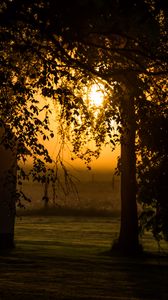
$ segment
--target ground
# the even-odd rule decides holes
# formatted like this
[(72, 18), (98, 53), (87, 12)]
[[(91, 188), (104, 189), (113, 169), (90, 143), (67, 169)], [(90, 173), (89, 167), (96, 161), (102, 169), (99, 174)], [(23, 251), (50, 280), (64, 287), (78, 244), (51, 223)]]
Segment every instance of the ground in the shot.
[(162, 252), (158, 255), (158, 249), (150, 234), (147, 234), (142, 241), (145, 249), (149, 254), (139, 258), (129, 257), (125, 258), (115, 255), (111, 255), (109, 251), (112, 241), (117, 237), (117, 233), (119, 229), (119, 219), (115, 217), (85, 217), (77, 216), (73, 217), (69, 216), (64, 217), (58, 216), (24, 216), (22, 219), (18, 218), (16, 224), (16, 248), (10, 252), (2, 252), (0, 256), (0, 300), (25, 300), (40, 299), (44, 300), (71, 299), (86, 299), (145, 300), (149, 299), (156, 300), (168, 300), (168, 259), (166, 255), (167, 245), (163, 244)]

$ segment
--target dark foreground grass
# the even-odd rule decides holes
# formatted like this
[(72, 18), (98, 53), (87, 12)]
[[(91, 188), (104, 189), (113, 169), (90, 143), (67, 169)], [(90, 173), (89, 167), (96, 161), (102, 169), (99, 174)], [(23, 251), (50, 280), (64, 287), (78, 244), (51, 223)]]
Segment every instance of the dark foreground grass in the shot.
[(119, 228), (119, 220), (106, 217), (102, 218), (70, 217), (71, 216), (63, 217), (40, 217), (26, 217), (17, 220), (16, 229), (16, 249), (8, 253), (2, 252), (0, 256), (0, 300), (40, 299), (44, 300), (53, 299), (104, 299), (137, 300), (141, 299), (168, 300), (168, 263), (167, 256), (162, 255), (158, 256), (157, 247), (149, 234), (144, 240), (144, 248), (152, 254), (138, 258), (132, 257), (125, 258), (108, 254), (113, 239), (116, 239), (116, 234)]

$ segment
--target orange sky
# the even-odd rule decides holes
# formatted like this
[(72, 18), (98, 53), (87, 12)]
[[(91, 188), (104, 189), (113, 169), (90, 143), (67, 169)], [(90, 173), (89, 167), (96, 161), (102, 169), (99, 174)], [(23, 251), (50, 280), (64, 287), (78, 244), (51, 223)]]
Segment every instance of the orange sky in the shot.
[[(113, 153), (109, 146), (105, 146), (107, 147), (104, 147), (100, 156), (97, 160), (93, 158), (93, 162), (91, 164), (92, 170), (103, 171), (109, 171), (113, 170), (116, 166), (117, 162), (117, 157), (119, 156), (120, 150), (120, 149), (119, 145)], [(49, 152), (53, 159), (58, 151), (59, 136), (57, 139), (57, 132), (56, 134), (57, 129), (56, 112), (54, 105), (50, 99), (48, 103), (50, 103), (52, 114), (50, 118), (50, 128), (54, 131), (55, 135), (55, 137), (46, 143), (45, 141), (46, 146), (49, 151)], [(83, 161), (79, 159), (75, 159), (73, 162), (71, 159), (71, 154), (70, 152), (66, 147), (64, 153), (64, 158), (67, 163), (69, 163), (76, 168), (86, 168), (86, 167)], [(40, 100), (40, 106), (44, 104), (46, 104), (45, 100), (41, 99)]]
[[(104, 170), (111, 171), (109, 170), (116, 168), (117, 158), (119, 155), (120, 150), (119, 146), (117, 147), (115, 151), (112, 152), (111, 148), (109, 146), (105, 146), (107, 147), (104, 147), (100, 156), (98, 159), (93, 159), (92, 163), (91, 164), (92, 169), (97, 170)], [(80, 159), (71, 160), (71, 152), (65, 149), (64, 154), (64, 160), (71, 164), (75, 167), (84, 168), (86, 168), (83, 161)], [(57, 152), (57, 141), (53, 139), (53, 140), (48, 143), (47, 147), (52, 157), (54, 158), (54, 157)]]

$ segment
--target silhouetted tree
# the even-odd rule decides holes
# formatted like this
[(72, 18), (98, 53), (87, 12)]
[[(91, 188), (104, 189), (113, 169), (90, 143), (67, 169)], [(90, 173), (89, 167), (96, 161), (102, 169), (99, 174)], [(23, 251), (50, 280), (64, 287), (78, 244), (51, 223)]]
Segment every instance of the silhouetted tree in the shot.
[(167, 196), (168, 190), (167, 184), (168, 176), (167, 169), (168, 157), (167, 155), (168, 151), (167, 147), (168, 143), (168, 123), (167, 112), (168, 114), (167, 105), (167, 88), (165, 78), (160, 78), (156, 82), (154, 79), (153, 89), (149, 91), (149, 95), (148, 99), (143, 99), (140, 109), (141, 119), (141, 125), (139, 129), (140, 144), (138, 153), (140, 158), (137, 170), (138, 170), (138, 183), (139, 187), (138, 192), (138, 199), (143, 207), (143, 210), (140, 219), (141, 230), (152, 230), (154, 237), (159, 241), (163, 238), (167, 240), (168, 226), (167, 218), (168, 210)]
[[(6, 149), (4, 144), (0, 144), (0, 163), (1, 161), (0, 168), (0, 197), (1, 201), (0, 206), (0, 248), (10, 248), (14, 247), (14, 238), (13, 240), (14, 235), (15, 213), (16, 190), (16, 178), (17, 166), (17, 162), (16, 143), (12, 150), (9, 148)], [(0, 139), (3, 135), (3, 130), (4, 129), (0, 128)], [(13, 134), (10, 139), (15, 143)]]
[[(107, 3), (103, 6), (106, 12), (99, 21), (96, 28), (88, 36), (83, 38), (83, 42), (86, 47), (84, 51), (89, 63), (86, 69), (93, 74), (98, 76), (112, 84), (114, 81), (118, 82), (120, 92), (122, 96), (118, 102), (119, 112), (118, 116), (111, 108), (111, 116), (108, 110), (104, 116), (107, 122), (102, 121), (103, 126), (100, 126), (99, 137), (100, 142), (107, 140), (103, 136), (108, 132), (111, 136), (110, 121), (112, 114), (115, 120), (120, 123), (119, 130), (121, 133), (121, 191), (121, 228), (118, 243), (114, 247), (123, 252), (132, 253), (140, 250), (138, 238), (138, 222), (136, 202), (137, 189), (136, 178), (136, 148), (137, 128), (139, 120), (143, 116), (135, 114), (137, 107), (141, 105), (141, 99), (146, 88), (145, 83), (142, 88), (143, 76), (147, 76), (152, 89), (152, 76), (166, 78), (167, 74), (166, 33), (165, 34), (166, 15), (162, 11), (158, 10), (158, 6), (153, 3), (152, 6), (142, 1), (130, 1), (127, 7), (121, 0), (113, 5), (113, 13), (109, 8)], [(109, 17), (103, 24), (104, 16)], [(116, 102), (113, 104), (111, 100), (111, 105), (115, 106)], [(117, 17), (113, 17), (116, 12)], [(112, 139), (113, 144), (116, 139)], [(80, 66), (84, 67), (83, 62)], [(95, 129), (99, 130), (98, 125)], [(107, 14), (106, 8), (109, 9)], [(102, 114), (99, 120), (101, 120)]]
[[(138, 0), (132, 0), (126, 3), (122, 1), (73, 1), (74, 5), (68, 5), (66, 1), (23, 1), (17, 0), (2, 2), (2, 30), (4, 35), (3, 46), (7, 51), (7, 55), (3, 55), (3, 66), (6, 67), (4, 83), (9, 95), (12, 93), (15, 105), (13, 108), (26, 104), (26, 109), (23, 110), (23, 117), (19, 119), (20, 114), (16, 115), (10, 114), (11, 118), (9, 122), (10, 128), (15, 130), (17, 139), (26, 143), (40, 155), (45, 155), (49, 159), (46, 150), (37, 145), (36, 135), (34, 140), (25, 138), (24, 134), (20, 135), (20, 127), (24, 133), (26, 128), (29, 137), (43, 127), (47, 126), (47, 119), (43, 122), (37, 121), (38, 111), (35, 105), (34, 93), (39, 91), (44, 96), (59, 102), (61, 106), (61, 118), (64, 124), (62, 132), (68, 129), (68, 138), (70, 139), (72, 131), (72, 141), (74, 145), (74, 153), (89, 162), (93, 154), (98, 156), (102, 145), (108, 136), (113, 147), (120, 138), (114, 135), (111, 124), (112, 119), (116, 120), (121, 137), (121, 187), (122, 209), (121, 228), (118, 245), (118, 249), (124, 252), (132, 252), (139, 250), (138, 233), (138, 226), (136, 202), (136, 162), (135, 151), (136, 125), (136, 106), (135, 101), (141, 97), (137, 90), (139, 90), (139, 82), (146, 76), (166, 76), (167, 72), (165, 21), (166, 16), (163, 2), (159, 7), (158, 3)], [(94, 111), (88, 109), (81, 96), (81, 91), (88, 81), (94, 82), (95, 78), (103, 81), (108, 91), (113, 90), (103, 110), (94, 121)], [(88, 149), (81, 154), (82, 148), (86, 143), (85, 136), (95, 140), (97, 148), (95, 152)], [(35, 176), (45, 168), (41, 160), (36, 169)], [(27, 113), (34, 122), (28, 126), (24, 121)], [(31, 113), (27, 111), (27, 101), (34, 101), (30, 107)], [(9, 96), (5, 100), (8, 106), (11, 101)], [(47, 138), (44, 133), (43, 138)], [(5, 112), (4, 108), (0, 111)]]

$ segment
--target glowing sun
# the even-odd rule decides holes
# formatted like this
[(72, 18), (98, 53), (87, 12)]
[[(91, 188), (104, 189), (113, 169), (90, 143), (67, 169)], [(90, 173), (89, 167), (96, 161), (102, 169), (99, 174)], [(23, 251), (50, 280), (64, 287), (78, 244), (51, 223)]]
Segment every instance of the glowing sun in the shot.
[(100, 84), (93, 84), (90, 88), (89, 94), (88, 94), (90, 101), (91, 105), (97, 106), (101, 106), (103, 104), (104, 98), (104, 86)]

